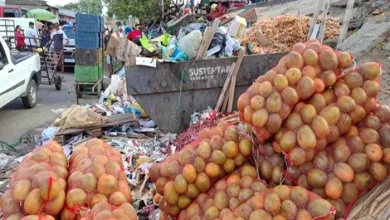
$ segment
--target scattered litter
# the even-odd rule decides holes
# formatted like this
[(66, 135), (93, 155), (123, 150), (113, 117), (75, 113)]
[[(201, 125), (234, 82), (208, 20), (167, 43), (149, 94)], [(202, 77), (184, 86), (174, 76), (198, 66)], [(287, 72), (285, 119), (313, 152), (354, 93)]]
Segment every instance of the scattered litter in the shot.
[(58, 114), (62, 114), (67, 108), (60, 108), (58, 109), (52, 109), (51, 111), (54, 113)]
[(42, 133), (42, 140), (45, 141), (52, 140), (55, 136), (56, 132), (58, 128), (54, 127), (49, 127), (45, 129), (44, 129)]
[(10, 164), (15, 158), (13, 156), (9, 156), (5, 154), (0, 154), (0, 170), (2, 170)]

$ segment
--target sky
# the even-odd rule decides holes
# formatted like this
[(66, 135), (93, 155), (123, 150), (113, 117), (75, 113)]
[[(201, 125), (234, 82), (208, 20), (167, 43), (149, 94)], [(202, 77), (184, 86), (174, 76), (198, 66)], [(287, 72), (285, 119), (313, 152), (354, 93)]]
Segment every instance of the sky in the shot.
[(47, 3), (51, 5), (59, 5), (61, 6), (69, 3), (73, 3), (77, 1), (78, 0), (46, 0)]

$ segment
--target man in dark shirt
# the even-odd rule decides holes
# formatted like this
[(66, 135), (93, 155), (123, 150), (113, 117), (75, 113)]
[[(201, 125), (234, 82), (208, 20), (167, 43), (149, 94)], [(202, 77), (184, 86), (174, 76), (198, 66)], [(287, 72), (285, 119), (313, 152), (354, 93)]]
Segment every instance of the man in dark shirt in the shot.
[[(113, 56), (109, 54), (106, 54), (106, 63), (109, 71), (110, 77), (112, 76), (113, 72)], [(113, 32), (112, 30), (108, 31), (110, 30), (106, 29), (104, 40), (104, 50), (106, 51), (111, 35)]]

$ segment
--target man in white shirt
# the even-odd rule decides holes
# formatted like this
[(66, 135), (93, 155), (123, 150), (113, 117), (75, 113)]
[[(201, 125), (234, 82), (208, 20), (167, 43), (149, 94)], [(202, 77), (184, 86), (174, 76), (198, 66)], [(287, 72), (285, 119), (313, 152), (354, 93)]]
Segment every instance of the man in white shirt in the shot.
[(54, 23), (54, 28), (52, 32), (51, 33), (51, 40), (53, 44), (54, 51), (57, 52), (61, 52), (64, 46), (64, 40), (66, 41), (65, 45), (69, 44), (69, 40), (64, 31), (60, 29), (60, 27), (58, 23), (56, 23), (55, 25)]
[(27, 28), (24, 32), (25, 36), (25, 40), (26, 46), (30, 48), (31, 51), (33, 47), (34, 48), (37, 47), (38, 43), (38, 36), (36, 30), (34, 28), (34, 24), (33, 22), (29, 22), (29, 28)]

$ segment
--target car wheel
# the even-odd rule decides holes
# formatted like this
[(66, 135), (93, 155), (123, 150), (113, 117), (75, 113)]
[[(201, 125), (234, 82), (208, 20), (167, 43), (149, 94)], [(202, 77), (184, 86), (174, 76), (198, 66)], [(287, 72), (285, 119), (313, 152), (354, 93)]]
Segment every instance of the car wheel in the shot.
[(31, 79), (28, 86), (27, 95), (24, 97), (22, 97), (22, 101), (25, 107), (27, 108), (31, 108), (35, 107), (37, 98), (37, 86), (36, 82), (32, 79), (32, 81)]

